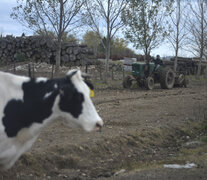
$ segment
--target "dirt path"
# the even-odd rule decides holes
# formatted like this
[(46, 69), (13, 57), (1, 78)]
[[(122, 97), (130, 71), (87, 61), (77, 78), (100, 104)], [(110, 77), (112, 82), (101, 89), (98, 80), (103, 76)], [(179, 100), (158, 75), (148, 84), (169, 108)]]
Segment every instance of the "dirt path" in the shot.
[[(5, 172), (0, 173), (0, 180), (19, 179), (92, 179), (129, 179), (129, 177), (133, 179), (148, 177), (144, 179), (156, 179), (164, 174), (168, 175), (170, 170), (162, 170), (162, 164), (169, 161), (173, 162), (177, 161), (185, 163), (187, 159), (178, 158), (180, 154), (188, 150), (182, 149), (182, 145), (189, 141), (191, 141), (205, 135), (204, 131), (201, 127), (207, 114), (207, 84), (192, 85), (188, 88), (176, 88), (169, 90), (156, 89), (152, 91), (138, 90), (125, 90), (121, 89), (107, 90), (97, 90), (93, 100), (99, 113), (104, 120), (105, 125), (101, 133), (99, 132), (86, 133), (79, 129), (68, 128), (61, 119), (52, 124), (42, 132), (40, 136), (30, 152), (26, 153), (16, 164), (12, 169)], [(185, 171), (177, 173), (182, 177), (186, 174)], [(196, 168), (203, 175), (206, 173), (202, 169)], [(207, 162), (201, 161), (196, 163), (204, 164)], [(122, 168), (124, 173), (118, 173)], [(207, 171), (207, 166), (203, 166)], [(118, 176), (114, 176), (116, 172)]]

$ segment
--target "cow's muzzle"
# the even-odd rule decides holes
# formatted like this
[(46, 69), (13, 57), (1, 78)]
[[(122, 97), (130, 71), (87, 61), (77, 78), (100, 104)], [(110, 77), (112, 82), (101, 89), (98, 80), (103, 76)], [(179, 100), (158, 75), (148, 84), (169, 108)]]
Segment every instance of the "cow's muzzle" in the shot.
[(102, 130), (103, 125), (103, 121), (98, 121), (95, 125), (95, 130), (99, 132), (103, 131)]

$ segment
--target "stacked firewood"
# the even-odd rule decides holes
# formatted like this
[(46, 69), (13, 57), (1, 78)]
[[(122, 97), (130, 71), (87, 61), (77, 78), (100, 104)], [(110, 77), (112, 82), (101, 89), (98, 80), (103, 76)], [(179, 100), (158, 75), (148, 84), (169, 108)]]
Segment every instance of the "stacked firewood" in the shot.
[[(31, 61), (36, 62), (40, 62), (53, 63), (55, 62), (56, 50), (56, 40), (54, 40), (44, 36), (25, 36), (17, 37), (11, 36), (7, 36), (5, 37), (0, 37), (0, 64), (7, 64), (11, 62)], [(88, 56), (92, 55), (92, 53), (90, 49), (85, 45), (81, 45), (73, 43), (62, 43), (61, 56), (61, 63), (76, 62), (76, 61), (83, 62)]]

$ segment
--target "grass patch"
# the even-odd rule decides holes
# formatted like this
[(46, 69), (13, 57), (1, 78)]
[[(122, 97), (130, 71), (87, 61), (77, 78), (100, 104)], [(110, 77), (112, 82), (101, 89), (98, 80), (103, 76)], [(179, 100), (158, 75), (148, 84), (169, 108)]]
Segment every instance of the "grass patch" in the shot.
[(102, 80), (92, 80), (92, 82), (95, 87), (95, 89), (123, 89), (122, 85), (122, 81), (120, 80), (108, 80), (108, 82), (106, 83)]
[(207, 136), (203, 136), (202, 138), (201, 136), (201, 141), (207, 143)]

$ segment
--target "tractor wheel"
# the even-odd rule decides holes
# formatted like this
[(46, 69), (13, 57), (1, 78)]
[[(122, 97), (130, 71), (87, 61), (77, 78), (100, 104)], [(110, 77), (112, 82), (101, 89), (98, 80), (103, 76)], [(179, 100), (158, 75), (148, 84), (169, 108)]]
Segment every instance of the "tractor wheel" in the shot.
[(160, 82), (161, 88), (165, 89), (169, 89), (173, 88), (175, 81), (175, 75), (174, 71), (170, 68), (164, 68), (160, 73)]
[(123, 81), (123, 87), (126, 88), (130, 88), (132, 84), (132, 77), (130, 76), (126, 76)]
[(147, 90), (152, 90), (154, 87), (154, 78), (149, 76), (150, 77), (146, 78), (145, 82), (145, 86)]

